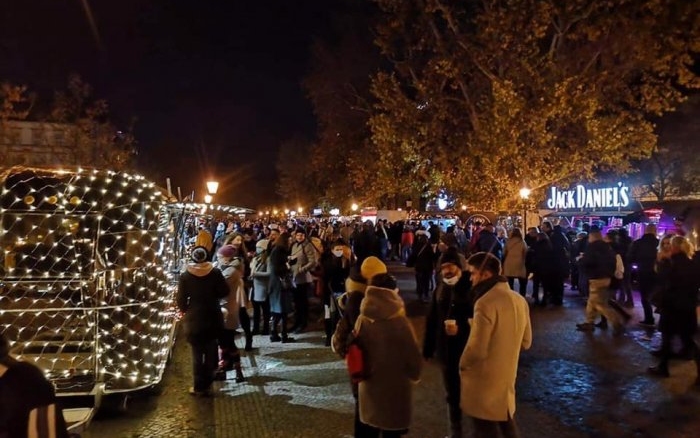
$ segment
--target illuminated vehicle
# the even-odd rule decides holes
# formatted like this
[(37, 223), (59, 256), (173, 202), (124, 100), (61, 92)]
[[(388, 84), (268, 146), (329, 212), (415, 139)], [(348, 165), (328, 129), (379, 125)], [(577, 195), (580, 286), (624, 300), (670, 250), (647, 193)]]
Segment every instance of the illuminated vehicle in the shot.
[(64, 411), (68, 420), (80, 425), (88, 422), (105, 394), (124, 394), (153, 386), (160, 382), (173, 345), (176, 316), (173, 301), (175, 279), (167, 268), (170, 251), (163, 251), (169, 243), (167, 199), (154, 184), (137, 175), (99, 170), (63, 171), (16, 167), (0, 170), (0, 329), (11, 340), (11, 351), (19, 359), (31, 362), (43, 369), (56, 388), (57, 396), (94, 396), (94, 404), (87, 409)]

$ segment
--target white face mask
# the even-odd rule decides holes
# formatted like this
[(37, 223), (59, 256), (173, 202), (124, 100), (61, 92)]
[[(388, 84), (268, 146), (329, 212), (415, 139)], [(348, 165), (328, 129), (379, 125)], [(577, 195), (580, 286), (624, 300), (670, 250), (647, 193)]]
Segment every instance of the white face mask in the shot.
[(453, 286), (457, 284), (460, 278), (459, 276), (454, 276), (450, 278), (447, 278), (443, 277), (443, 281), (446, 285)]
[(342, 257), (343, 253), (343, 250), (333, 250), (332, 252), (334, 256), (338, 257)]

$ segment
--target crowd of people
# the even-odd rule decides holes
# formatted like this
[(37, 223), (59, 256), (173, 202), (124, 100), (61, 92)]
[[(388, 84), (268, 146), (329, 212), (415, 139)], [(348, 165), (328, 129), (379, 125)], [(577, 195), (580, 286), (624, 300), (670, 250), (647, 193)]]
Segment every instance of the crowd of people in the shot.
[[(698, 258), (689, 241), (680, 235), (657, 238), (655, 226), (649, 224), (643, 237), (633, 242), (623, 228), (603, 230), (596, 226), (564, 227), (547, 221), (523, 234), (519, 228), (506, 229), (486, 223), (455, 224), (442, 230), (437, 224), (370, 222), (333, 223), (320, 221), (274, 223), (205, 221), (188, 228), (182, 241), (190, 245), (191, 260), (180, 277), (177, 302), (183, 312), (186, 332), (193, 351), (194, 379), (193, 394), (205, 394), (215, 378), (225, 378), (227, 370), (236, 370), (236, 381), (244, 381), (233, 331), (241, 326), (245, 339), (245, 351), (253, 348), (254, 335), (269, 336), (270, 342), (293, 343), (292, 334), (307, 331), (310, 323), (310, 297), (316, 296), (321, 304), (326, 344), (344, 358), (353, 342), (364, 350), (368, 375), (352, 384), (356, 402), (355, 437), (400, 436), (410, 427), (412, 388), (419, 377), (423, 359), (435, 358), (442, 366), (452, 438), (462, 436), (462, 414), (472, 417), (476, 436), (519, 436), (515, 422), (515, 381), (519, 352), (532, 343), (528, 306), (563, 305), (565, 284), (586, 298), (585, 320), (575, 328), (587, 333), (612, 326), (614, 335), (622, 334), (631, 317), (627, 309), (633, 306), (632, 282), (637, 282), (644, 314), (642, 326), (662, 330), (662, 347), (654, 353), (660, 362), (648, 370), (656, 376), (669, 376), (668, 362), (675, 357), (694, 359), (700, 371), (700, 352), (692, 339), (697, 326)], [(399, 261), (414, 269), (418, 299), (429, 305), (422, 352), (407, 318), (395, 279), (387, 272), (386, 261)], [(674, 353), (672, 337), (679, 336), (683, 349)], [(463, 394), (484, 394), (478, 399)], [(253, 308), (252, 324), (247, 309)]]

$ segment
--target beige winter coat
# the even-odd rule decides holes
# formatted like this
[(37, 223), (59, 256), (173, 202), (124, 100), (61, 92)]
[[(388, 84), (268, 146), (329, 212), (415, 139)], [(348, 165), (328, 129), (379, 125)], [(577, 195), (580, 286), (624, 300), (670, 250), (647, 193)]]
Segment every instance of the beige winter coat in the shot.
[(526, 262), (527, 246), (523, 240), (519, 238), (510, 238), (506, 243), (504, 253), (503, 275), (507, 277), (526, 278), (527, 274), (525, 262)]
[(499, 282), (476, 301), (470, 336), (460, 361), (461, 393), (461, 408), (466, 415), (476, 418), (492, 421), (505, 421), (515, 413), (515, 384), (519, 357), (521, 349), (530, 349), (532, 336), (528, 305), (525, 299), (511, 290), (506, 282)]
[(423, 362), (411, 324), (405, 315), (404, 304), (396, 291), (370, 286), (366, 291), (360, 307), (360, 315), (356, 324), (359, 329), (359, 339), (366, 358), (366, 364), (369, 368), (369, 378), (359, 383), (359, 396), (360, 418), (363, 423), (385, 430), (396, 430), (407, 429), (410, 425), (412, 413), (412, 396), (414, 383), (420, 378), (421, 367)]

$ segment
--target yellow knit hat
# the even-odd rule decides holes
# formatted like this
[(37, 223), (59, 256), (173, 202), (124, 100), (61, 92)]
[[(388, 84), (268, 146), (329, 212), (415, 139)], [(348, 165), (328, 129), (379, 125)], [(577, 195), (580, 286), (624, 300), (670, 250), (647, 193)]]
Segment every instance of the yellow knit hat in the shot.
[(376, 275), (381, 274), (387, 273), (387, 268), (385, 264), (378, 258), (374, 256), (370, 256), (364, 260), (361, 266), (360, 271), (361, 275), (368, 281)]

